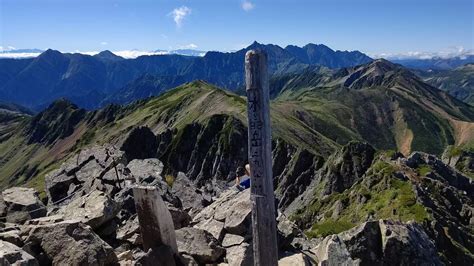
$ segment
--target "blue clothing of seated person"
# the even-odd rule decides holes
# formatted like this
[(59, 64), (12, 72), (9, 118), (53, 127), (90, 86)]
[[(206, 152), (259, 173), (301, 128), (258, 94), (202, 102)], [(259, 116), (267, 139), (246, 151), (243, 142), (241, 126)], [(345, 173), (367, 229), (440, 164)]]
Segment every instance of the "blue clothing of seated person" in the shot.
[(246, 189), (250, 187), (251, 182), (250, 177), (250, 167), (248, 163), (245, 167), (238, 167), (236, 173), (237, 178), (236, 179), (236, 185), (242, 189)]
[(246, 189), (250, 187), (250, 177), (247, 175), (243, 175), (245, 176), (240, 177), (240, 181), (239, 185), (244, 188)]

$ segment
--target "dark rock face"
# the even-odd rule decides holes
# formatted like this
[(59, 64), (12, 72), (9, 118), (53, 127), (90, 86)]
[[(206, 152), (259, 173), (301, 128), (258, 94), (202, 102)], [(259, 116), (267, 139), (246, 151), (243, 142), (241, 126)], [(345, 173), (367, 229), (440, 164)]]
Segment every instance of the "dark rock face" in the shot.
[(156, 154), (158, 146), (157, 138), (153, 133), (148, 127), (139, 127), (133, 129), (125, 140), (120, 149), (126, 153), (128, 160), (152, 158), (156, 157)]
[(79, 109), (77, 106), (66, 100), (62, 99), (63, 100), (58, 100), (53, 103), (44, 111), (33, 117), (25, 132), (28, 134), (28, 143), (43, 143), (50, 144), (59, 139), (64, 138), (72, 134), (77, 124), (85, 117), (86, 113), (85, 109)]
[(474, 250), (474, 235), (471, 228), (474, 224), (474, 185), (470, 179), (459, 172), (450, 167), (434, 156), (427, 154), (418, 152), (414, 152), (406, 159), (401, 162), (414, 169), (421, 167), (429, 168), (430, 170), (415, 187), (417, 198), (431, 213), (433, 220), (424, 225), (427, 233), (435, 242), (437, 249), (444, 254), (442, 259), (446, 262), (456, 265), (468, 265), (474, 263), (474, 257), (466, 253), (463, 247), (469, 250)]
[(304, 149), (299, 149), (292, 154), (282, 155), (285, 150), (290, 152), (294, 149), (291, 147), (281, 148), (278, 146), (274, 150), (274, 167), (278, 172), (281, 165), (280, 160), (285, 161), (289, 159), (283, 171), (275, 178), (277, 183), (276, 186), (276, 194), (280, 201), (278, 206), (281, 208), (285, 208), (297, 197), (303, 193), (311, 182), (315, 175), (315, 172), (322, 166), (324, 159), (315, 155)]
[(460, 151), (456, 153), (450, 155), (447, 151), (443, 154), (442, 158), (443, 162), (452, 167), (457, 169), (463, 173), (472, 177), (474, 177), (474, 152), (466, 151)]
[[(211, 184), (211, 192), (218, 193), (229, 184), (233, 184), (236, 169), (243, 166), (248, 162), (247, 137), (247, 129), (240, 121), (235, 118), (224, 115), (215, 115), (204, 124), (190, 124), (179, 130), (169, 130), (157, 136), (159, 141), (158, 158), (165, 163), (165, 171), (174, 175), (178, 172), (184, 172), (194, 185), (200, 187)], [(280, 206), (285, 207), (306, 189), (311, 182), (316, 171), (322, 166), (324, 159), (304, 149), (296, 148), (280, 139), (275, 139), (273, 143), (273, 163), (274, 185), (281, 202)]]
[[(225, 182), (235, 177), (234, 172), (237, 167), (245, 164), (247, 160), (247, 145), (242, 145), (242, 143), (247, 143), (247, 132), (245, 126), (236, 118), (225, 115), (214, 115), (204, 124), (190, 124), (179, 130), (172, 133), (166, 132), (157, 136), (160, 141), (158, 150), (159, 158), (168, 167), (166, 171), (175, 174), (180, 171), (184, 172), (188, 177), (199, 185), (203, 185), (213, 179), (221, 182)], [(174, 136), (169, 137), (170, 133)]]
[(356, 182), (361, 179), (367, 170), (371, 166), (375, 153), (375, 149), (367, 143), (351, 142), (330, 157), (322, 170), (321, 177), (327, 181), (323, 193), (327, 195), (336, 192), (341, 192), (351, 187)]

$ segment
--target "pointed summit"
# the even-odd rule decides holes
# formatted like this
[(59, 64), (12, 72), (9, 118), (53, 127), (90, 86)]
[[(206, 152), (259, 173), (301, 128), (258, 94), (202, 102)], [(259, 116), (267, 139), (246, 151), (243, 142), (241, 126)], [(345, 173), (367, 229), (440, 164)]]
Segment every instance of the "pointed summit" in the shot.
[(60, 51), (51, 49), (48, 49), (40, 54), (37, 58), (40, 59), (56, 60), (60, 58), (64, 57), (64, 56)]
[(105, 50), (93, 56), (95, 57), (102, 60), (112, 61), (116, 61), (123, 60), (124, 58), (117, 55), (108, 50)]
[(255, 49), (264, 47), (266, 45), (256, 42), (258, 41), (255, 41), (245, 49), (248, 50)]

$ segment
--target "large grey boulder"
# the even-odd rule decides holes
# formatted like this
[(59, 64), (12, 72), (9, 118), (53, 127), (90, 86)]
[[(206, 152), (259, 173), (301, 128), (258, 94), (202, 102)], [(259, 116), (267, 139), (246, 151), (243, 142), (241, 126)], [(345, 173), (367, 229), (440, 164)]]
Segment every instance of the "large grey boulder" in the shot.
[(189, 212), (191, 216), (195, 215), (199, 212), (206, 206), (210, 204), (204, 196), (202, 191), (196, 187), (188, 177), (183, 173), (179, 172), (175, 179), (171, 190), (173, 194), (179, 198), (182, 204), (183, 209)]
[(360, 259), (364, 262), (369, 262), (372, 264), (381, 264), (380, 258), (381, 259), (383, 255), (382, 246), (382, 238), (380, 230), (380, 226), (378, 221), (369, 221), (347, 231), (343, 232), (339, 234), (340, 239), (345, 243), (348, 250), (352, 257), (356, 257)]
[(185, 227), (178, 230), (176, 230), (176, 236), (178, 247), (180, 253), (189, 255), (193, 257), (197, 262), (202, 264), (218, 262), (220, 258), (224, 255), (225, 251), (218, 243), (217, 239), (216, 239), (208, 232), (204, 230), (196, 228)]
[(297, 253), (295, 254), (290, 254), (286, 256), (285, 256), (278, 261), (278, 266), (308, 266), (315, 265), (315, 262), (307, 255), (303, 253)]
[(194, 226), (196, 228), (202, 229), (210, 233), (211, 233), (212, 236), (218, 240), (220, 240), (223, 238), (224, 230), (224, 223), (213, 219), (208, 219), (210, 220), (206, 220), (202, 221)]
[(50, 200), (49, 204), (62, 205), (73, 199), (80, 197), (84, 194), (86, 194), (93, 190), (100, 190), (112, 193), (119, 189), (119, 184), (117, 180), (108, 180), (105, 182), (103, 178), (108, 173), (117, 175), (121, 178), (123, 169), (119, 169), (118, 165), (127, 163), (124, 152), (110, 145), (104, 146), (95, 146), (81, 151), (62, 164), (60, 168), (45, 176), (46, 191)]
[(67, 221), (45, 225), (37, 225), (27, 226), (22, 233), (25, 237), (25, 246), (22, 248), (39, 259), (38, 260), (45, 262), (48, 260), (54, 265), (107, 265), (117, 263), (117, 258), (112, 248), (91, 230), (91, 228), (77, 220)]
[(223, 240), (222, 241), (222, 246), (226, 248), (239, 245), (243, 243), (245, 240), (245, 238), (241, 236), (237, 235), (230, 234), (226, 234)]
[(244, 242), (243, 243), (226, 248), (226, 260), (229, 265), (236, 266), (240, 266), (253, 265), (253, 252), (252, 243), (248, 243)]
[(46, 215), (46, 210), (45, 206), (41, 201), (38, 196), (37, 191), (32, 188), (13, 187), (3, 191), (2, 194), (4, 208), (4, 212), (6, 215), (6, 221), (8, 222), (21, 224), (28, 220), (41, 217)]
[(138, 216), (134, 216), (134, 217), (128, 220), (122, 225), (121, 225), (117, 231), (116, 237), (118, 240), (125, 241), (133, 245), (138, 245), (142, 244), (140, 229), (139, 225)]
[(193, 218), (193, 222), (201, 226), (203, 223), (212, 224), (209, 220), (213, 220), (224, 223), (224, 228), (225, 232), (244, 236), (250, 233), (250, 224), (252, 205), (250, 198), (250, 190), (248, 189), (241, 192), (235, 189), (231, 189), (224, 191), (218, 199), (210, 205), (205, 208)]
[(98, 228), (115, 217), (120, 209), (120, 206), (108, 195), (103, 192), (95, 190), (91, 192), (84, 197), (78, 198), (71, 202), (60, 210), (59, 213), (61, 215), (66, 219), (78, 219), (82, 222), (90, 226), (94, 229)]
[(149, 158), (151, 159), (134, 159), (128, 163), (127, 167), (130, 171), (130, 176), (134, 178), (137, 183), (145, 183), (149, 184), (158, 181), (164, 181), (161, 175), (163, 170), (163, 163), (157, 159)]
[(414, 223), (403, 224), (399, 222), (387, 221), (380, 221), (380, 228), (382, 239), (383, 263), (389, 265), (443, 265), (439, 258), (433, 241), (428, 236), (423, 229), (421, 225)]
[(163, 200), (173, 204), (173, 205), (177, 207), (181, 207), (181, 203), (179, 199), (173, 194), (171, 189), (162, 176), (163, 167), (163, 163), (157, 159), (152, 158), (150, 159), (136, 159), (129, 162), (126, 168), (128, 169), (128, 179), (135, 180), (134, 182), (138, 184), (145, 185), (154, 186), (159, 189), (159, 191), (162, 196)]
[(315, 247), (312, 251), (317, 258), (319, 265), (326, 265), (330, 266), (343, 265), (345, 266), (358, 265), (360, 264), (360, 260), (351, 258), (351, 254), (350, 254), (346, 245), (338, 235), (327, 236), (316, 248)]
[(291, 221), (282, 213), (281, 212), (277, 218), (277, 228), (278, 246), (280, 250), (285, 250), (289, 249), (292, 242), (295, 237), (301, 233), (298, 229), (297, 225)]
[(181, 209), (175, 207), (169, 204), (168, 206), (167, 206), (172, 218), (174, 226), (175, 229), (179, 229), (183, 227), (187, 227), (190, 223), (192, 220), (191, 216), (188, 213)]
[(136, 264), (131, 265), (153, 266), (157, 265), (159, 266), (163, 265), (164, 266), (175, 266), (176, 264), (175, 257), (171, 248), (165, 245), (161, 245), (163, 246), (156, 247), (149, 249), (145, 254), (144, 252), (139, 255), (136, 260)]
[(32, 256), (17, 246), (11, 243), (4, 241), (0, 240), (0, 265), (4, 265), (6, 266), (10, 265), (25, 266), (35, 266), (39, 265), (37, 260)]
[(424, 265), (442, 265), (433, 242), (424, 231), (421, 225), (411, 222), (407, 223), (379, 220), (381, 221), (366, 222), (354, 228), (336, 235), (332, 235), (325, 238), (316, 247), (311, 250), (315, 255), (319, 265)]

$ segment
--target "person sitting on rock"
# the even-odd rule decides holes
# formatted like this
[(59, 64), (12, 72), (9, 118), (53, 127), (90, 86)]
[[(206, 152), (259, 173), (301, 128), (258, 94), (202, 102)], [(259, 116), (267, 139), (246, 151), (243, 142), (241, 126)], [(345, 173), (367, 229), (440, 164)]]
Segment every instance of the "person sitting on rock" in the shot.
[(247, 164), (245, 165), (245, 169), (242, 167), (238, 167), (236, 173), (237, 178), (236, 179), (236, 185), (246, 189), (250, 187), (250, 166), (251, 165)]

